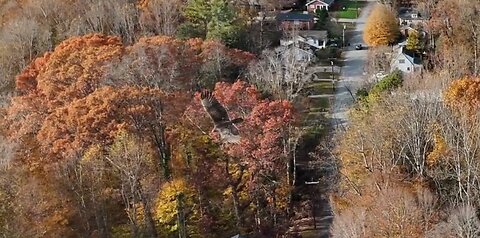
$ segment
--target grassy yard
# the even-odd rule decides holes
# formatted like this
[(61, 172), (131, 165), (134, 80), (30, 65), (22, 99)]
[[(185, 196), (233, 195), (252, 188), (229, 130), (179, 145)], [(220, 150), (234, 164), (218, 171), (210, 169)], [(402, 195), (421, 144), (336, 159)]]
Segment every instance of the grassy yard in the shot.
[(335, 17), (342, 18), (353, 19), (357, 18), (360, 12), (360, 10), (357, 11), (358, 8), (362, 8), (366, 5), (367, 1), (360, 1), (342, 0), (338, 0), (332, 7), (332, 13), (337, 16)]
[(357, 12), (356, 10), (346, 9), (348, 10), (340, 11), (339, 10), (337, 17), (338, 15), (338, 18), (355, 19), (358, 17)]

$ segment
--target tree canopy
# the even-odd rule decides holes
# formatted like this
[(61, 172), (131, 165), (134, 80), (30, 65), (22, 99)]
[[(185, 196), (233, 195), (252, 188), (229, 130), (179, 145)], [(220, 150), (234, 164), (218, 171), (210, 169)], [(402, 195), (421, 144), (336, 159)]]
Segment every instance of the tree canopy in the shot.
[[(19, 94), (13, 98), (7, 112), (9, 138), (22, 148), (14, 160), (34, 175), (35, 181), (45, 182), (44, 191), (33, 191), (43, 199), (62, 193), (59, 203), (67, 203), (64, 207), (54, 203), (30, 209), (56, 220), (37, 219), (38, 226), (33, 225), (30, 230), (46, 229), (56, 236), (68, 236), (70, 231), (89, 236), (95, 233), (155, 237), (183, 231), (192, 236), (206, 236), (240, 229), (248, 231), (259, 229), (250, 218), (259, 212), (271, 215), (259, 218), (266, 224), (260, 228), (274, 232), (276, 225), (268, 223), (272, 216), (279, 217), (287, 207), (291, 184), (289, 177), (290, 151), (284, 151), (296, 113), (290, 101), (264, 99), (254, 86), (236, 79), (254, 58), (251, 54), (227, 47), (219, 42), (196, 39), (182, 40), (161, 36), (143, 38), (133, 45), (125, 46), (118, 37), (95, 34), (70, 38), (63, 42), (54, 50), (35, 60), (17, 76), (16, 82)], [(230, 116), (245, 118), (239, 126), (241, 137), (240, 144), (222, 144), (215, 133), (209, 135), (212, 125), (200, 102), (198, 88), (213, 86), (214, 95), (228, 110)], [(253, 205), (256, 200), (263, 205)], [(181, 215), (183, 222), (176, 219)]]
[(398, 25), (397, 20), (394, 13), (388, 8), (384, 5), (381, 4), (377, 4), (372, 11), (369, 16), (367, 20), (363, 37), (364, 41), (370, 46), (376, 46), (387, 45), (395, 43), (399, 35), (399, 29)]

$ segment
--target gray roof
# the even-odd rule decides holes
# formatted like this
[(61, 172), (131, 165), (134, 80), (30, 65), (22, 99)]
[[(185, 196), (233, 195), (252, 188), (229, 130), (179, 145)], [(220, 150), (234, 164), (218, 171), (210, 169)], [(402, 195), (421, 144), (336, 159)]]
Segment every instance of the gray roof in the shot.
[[(408, 8), (401, 8), (398, 15), (400, 19), (411, 20), (415, 19), (422, 20), (427, 18), (419, 11), (414, 9)], [(417, 16), (416, 18), (412, 17), (412, 14), (416, 14)]]
[(286, 13), (279, 13), (277, 16), (277, 20), (280, 21), (312, 21), (314, 18), (315, 17), (309, 14), (305, 14), (301, 12), (288, 12)]
[(298, 34), (304, 37), (308, 38), (312, 38), (322, 40), (327, 39), (328, 33), (327, 31), (313, 30), (305, 30), (303, 31), (299, 31)]
[(420, 65), (421, 63), (421, 62), (420, 58), (416, 56), (415, 52), (411, 51), (412, 50), (407, 50), (406, 47), (402, 46), (399, 51), (400, 54), (402, 54), (408, 59), (411, 64), (415, 64)]

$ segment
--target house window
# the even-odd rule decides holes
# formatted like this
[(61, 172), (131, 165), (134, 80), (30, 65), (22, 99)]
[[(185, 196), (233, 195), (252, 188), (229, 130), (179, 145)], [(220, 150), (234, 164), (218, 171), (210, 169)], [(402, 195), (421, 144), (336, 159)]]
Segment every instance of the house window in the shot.
[(320, 9), (322, 7), (320, 5), (316, 5), (316, 9)]
[(294, 21), (294, 25), (300, 25), (300, 21), (296, 20)]
[(405, 60), (404, 59), (400, 59), (399, 62), (400, 64), (404, 64), (405, 62)]
[(410, 67), (407, 67), (407, 71), (410, 71)]

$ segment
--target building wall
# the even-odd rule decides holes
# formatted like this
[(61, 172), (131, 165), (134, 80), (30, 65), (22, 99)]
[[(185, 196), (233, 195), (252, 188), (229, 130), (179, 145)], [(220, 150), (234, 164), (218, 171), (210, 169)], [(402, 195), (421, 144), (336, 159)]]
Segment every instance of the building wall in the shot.
[(321, 8), (319, 9), (326, 8), (327, 11), (328, 9), (328, 5), (318, 2), (314, 2), (316, 3), (311, 3), (313, 4), (308, 5), (307, 10), (310, 12), (314, 13), (316, 9)]
[(403, 54), (400, 54), (392, 63), (391, 70), (398, 69), (405, 73), (410, 73), (416, 71), (415, 66), (415, 65), (410, 62)]

